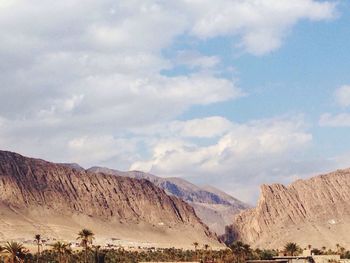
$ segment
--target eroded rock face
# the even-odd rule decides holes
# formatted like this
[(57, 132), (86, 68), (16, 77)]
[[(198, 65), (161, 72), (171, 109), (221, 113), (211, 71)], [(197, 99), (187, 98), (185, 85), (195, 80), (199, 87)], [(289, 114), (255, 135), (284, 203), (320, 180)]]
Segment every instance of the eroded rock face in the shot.
[[(123, 224), (133, 230), (131, 226), (141, 224), (156, 227), (155, 231), (164, 231), (169, 228), (173, 230), (178, 227), (185, 231), (199, 232), (200, 236), (194, 235), (197, 239), (201, 237), (217, 244), (215, 237), (199, 219), (195, 214), (192, 207), (176, 197), (167, 195), (164, 191), (147, 180), (138, 180), (131, 178), (91, 172), (64, 164), (56, 164), (37, 159), (27, 158), (15, 153), (0, 151), (0, 206), (14, 212), (15, 221), (19, 217), (33, 225), (38, 224), (47, 224), (37, 216), (42, 213), (46, 215), (57, 214), (62, 220), (64, 225), (69, 226), (71, 218), (81, 216), (102, 221), (107, 225), (111, 223)], [(0, 214), (0, 239), (1, 237), (1, 227), (7, 224), (11, 224), (11, 214)], [(37, 212), (34, 216), (33, 211)]]
[(249, 207), (248, 205), (233, 197), (213, 187), (200, 187), (180, 178), (164, 178), (147, 173), (136, 171), (123, 172), (121, 171), (100, 167), (93, 167), (87, 170), (97, 172), (102, 172), (107, 174), (123, 176), (140, 179), (147, 179), (164, 190), (167, 194), (178, 197), (188, 203), (194, 208), (197, 215), (205, 224), (209, 226), (210, 230), (215, 232), (220, 235), (224, 233), (225, 229), (225, 225), (230, 225), (235, 215)]
[(226, 239), (239, 239), (254, 246), (263, 247), (280, 248), (287, 242), (292, 241), (304, 246), (311, 245), (320, 247), (324, 246), (329, 247), (335, 247), (337, 243), (350, 248), (350, 169), (346, 170), (341, 170), (328, 174), (319, 176), (306, 180), (299, 180), (288, 186), (279, 184), (267, 185), (262, 185), (261, 190), (261, 195), (257, 207), (243, 212), (236, 217), (233, 224), (227, 231)]

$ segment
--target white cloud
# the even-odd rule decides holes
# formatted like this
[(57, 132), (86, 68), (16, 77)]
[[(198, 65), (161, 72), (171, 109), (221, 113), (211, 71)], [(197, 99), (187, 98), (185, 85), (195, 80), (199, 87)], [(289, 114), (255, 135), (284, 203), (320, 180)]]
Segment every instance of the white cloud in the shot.
[(272, 51), (280, 47), (283, 40), (288, 32), (294, 24), (301, 20), (306, 19), (314, 21), (329, 19), (335, 16), (335, 4), (327, 1), (297, 0), (292, 1), (284, 0), (279, 1), (271, 0), (258, 0), (240, 1), (220, 0), (216, 1), (204, 0), (188, 0), (187, 3), (194, 15), (194, 20), (192, 30), (193, 34), (202, 38), (211, 38), (216, 36), (233, 35), (238, 35), (240, 38), (240, 45), (247, 51), (257, 55), (261, 55)]
[(320, 118), (319, 123), (320, 126), (339, 127), (350, 127), (350, 113), (342, 113), (333, 115), (329, 113), (324, 113), (326, 114), (322, 114)]
[[(320, 116), (319, 123), (320, 126), (337, 127), (350, 127), (350, 113), (346, 112), (342, 112), (337, 114), (325, 113)], [(350, 106), (350, 86), (346, 85), (343, 85), (335, 91), (334, 96), (337, 103), (340, 107), (345, 108)]]
[[(228, 131), (213, 144), (208, 146), (197, 145), (190, 141), (168, 139), (162, 140), (154, 145), (153, 162), (158, 165), (152, 166), (152, 171), (166, 175), (168, 170), (178, 174), (179, 169), (183, 174), (179, 173), (178, 175), (186, 176), (186, 169), (197, 169), (202, 171), (198, 173), (205, 172), (217, 173), (224, 170), (228, 171), (233, 166), (238, 164), (239, 159), (252, 158), (269, 157), (269, 155), (279, 155), (292, 150), (298, 149), (308, 143), (312, 140), (312, 135), (303, 131), (300, 127), (300, 123), (293, 123), (292, 121), (276, 120), (268, 120), (264, 121), (259, 121), (246, 124), (238, 124), (230, 123), (224, 128)], [(218, 123), (216, 118), (208, 118), (203, 120), (197, 120), (184, 123), (184, 130), (189, 127), (189, 123), (197, 125), (196, 130), (193, 131), (193, 135), (198, 133), (199, 137), (204, 136), (199, 131), (207, 128), (210, 124), (214, 126)], [(131, 166), (131, 169), (137, 169), (142, 168), (142, 162)]]
[[(225, 128), (219, 130), (224, 133), (214, 141), (208, 144), (196, 143), (191, 140), (187, 140), (185, 136), (163, 136), (152, 144), (152, 155), (150, 159), (133, 163), (129, 169), (134, 170), (141, 170), (164, 176), (177, 176), (191, 178), (197, 177), (204, 181), (215, 180), (215, 184), (231, 192), (238, 190), (243, 186), (248, 187), (252, 186), (256, 187), (261, 183), (274, 177), (283, 181), (290, 172), (293, 160), (298, 160), (295, 154), (302, 153), (312, 140), (312, 135), (306, 131), (301, 120), (297, 119), (278, 119), (257, 121), (244, 124), (230, 123), (225, 119)], [(197, 126), (193, 134), (208, 128), (210, 122), (214, 128), (219, 120), (215, 118), (207, 118), (202, 120), (189, 121)], [(250, 197), (244, 196), (246, 200), (253, 200), (256, 195)], [(182, 127), (186, 127), (189, 123), (184, 122)], [(203, 135), (199, 132), (199, 136)]]
[[(118, 116), (129, 112), (135, 122), (140, 115), (135, 113), (135, 105), (138, 111), (141, 107), (144, 116), (140, 121), (158, 118), (160, 111), (163, 118), (170, 119), (187, 109), (194, 104), (207, 104), (237, 98), (241, 93), (231, 80), (218, 77), (213, 71), (203, 73), (197, 71), (205, 68), (215, 68), (221, 60), (216, 56), (205, 56), (194, 50), (185, 50), (173, 61), (164, 57), (161, 50), (169, 47), (180, 36), (192, 34), (197, 43), (203, 38), (213, 38), (218, 36), (237, 37), (247, 51), (258, 54), (266, 53), (278, 47), (283, 37), (292, 25), (302, 19), (321, 20), (331, 18), (334, 14), (335, 6), (327, 1), (320, 2), (311, 0), (281, 1), (262, 0), (256, 1), (188, 1), (117, 1), (104, 0), (100, 2), (88, 1), (69, 1), (65, 0), (56, 2), (24, 1), (8, 1), (0, 8), (0, 29), (2, 33), (2, 40), (0, 44), (0, 67), (1, 71), (0, 110), (5, 117), (29, 120), (44, 112), (51, 115), (54, 124), (62, 120), (66, 123), (82, 121), (82, 125), (93, 125), (94, 120), (89, 123), (88, 116), (98, 115), (103, 120), (122, 122), (126, 120)], [(165, 77), (160, 74), (161, 70), (170, 68), (177, 63), (183, 63), (197, 70), (192, 76)], [(77, 101), (73, 103), (74, 96), (82, 96)], [(60, 107), (56, 102), (64, 102)], [(71, 110), (60, 110), (65, 107)]]
[[(145, 0), (59, 1), (17, 0), (0, 2), (0, 29), (1, 33), (0, 52), (0, 147), (32, 156), (40, 157), (54, 161), (76, 161), (86, 165), (119, 163), (112, 167), (124, 169), (137, 160), (145, 160), (161, 171), (169, 163), (169, 174), (199, 173), (212, 174), (213, 168), (225, 171), (238, 163), (239, 157), (246, 168), (247, 151), (255, 151), (254, 160), (265, 157), (264, 153), (273, 156), (291, 150), (294, 145), (303, 145), (310, 139), (308, 134), (286, 123), (264, 127), (264, 122), (239, 125), (220, 117), (190, 120), (185, 122), (177, 121), (178, 116), (195, 105), (205, 106), (239, 98), (244, 93), (232, 79), (222, 77), (220, 70), (222, 58), (215, 54), (207, 56), (195, 48), (204, 40), (220, 37), (239, 46), (249, 53), (260, 55), (279, 49), (292, 26), (303, 19), (324, 20), (333, 18), (336, 6), (329, 1), (301, 0), (290, 1), (260, 0), (232, 0), (204, 1), (193, 0), (167, 1)], [(173, 58), (165, 57), (163, 50), (176, 46), (178, 40), (183, 38), (191, 41), (189, 50), (184, 49)], [(180, 64), (187, 66), (191, 73), (168, 76), (160, 73)], [(199, 144), (197, 140), (217, 140), (209, 145)], [(183, 165), (182, 171), (174, 169), (174, 164)], [(152, 158), (146, 155), (150, 151), (154, 152)], [(154, 142), (161, 139), (157, 147)], [(161, 127), (159, 133), (154, 127)], [(288, 141), (295, 142), (291, 146)]]
[(336, 100), (338, 104), (342, 107), (349, 107), (350, 105), (350, 86), (348, 85), (344, 85), (336, 90), (335, 95)]
[(202, 68), (207, 69), (212, 68), (216, 66), (220, 63), (220, 58), (216, 56), (205, 56), (196, 51), (184, 50), (178, 52), (176, 57), (175, 60), (175, 64), (184, 65), (185, 65), (192, 69), (195, 68)]
[(179, 121), (175, 121), (170, 124), (170, 128), (173, 132), (178, 134), (183, 137), (211, 138), (219, 136), (228, 131), (232, 128), (233, 124), (228, 120), (222, 117), (218, 116), (209, 117), (200, 119), (194, 119), (182, 122)]
[(73, 139), (68, 142), (68, 152), (70, 161), (78, 163), (87, 167), (93, 163), (96, 165), (107, 165), (109, 162), (117, 160), (122, 164), (126, 162), (130, 162), (134, 159), (138, 157), (136, 143), (133, 139), (115, 138), (112, 136), (105, 135), (107, 136), (86, 136), (78, 137)]

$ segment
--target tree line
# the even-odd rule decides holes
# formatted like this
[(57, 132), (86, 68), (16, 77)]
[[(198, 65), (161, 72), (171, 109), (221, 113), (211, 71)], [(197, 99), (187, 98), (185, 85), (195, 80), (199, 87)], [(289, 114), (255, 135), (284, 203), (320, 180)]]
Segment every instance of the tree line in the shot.
[[(121, 247), (102, 248), (93, 244), (95, 235), (91, 230), (83, 229), (77, 234), (77, 238), (80, 242), (80, 249), (73, 249), (70, 243), (58, 241), (50, 245), (50, 249), (42, 249), (42, 239), (41, 235), (35, 235), (34, 240), (37, 250), (34, 254), (24, 247), (24, 245), (18, 242), (11, 241), (0, 247), (0, 263), (61, 263), (111, 263), (115, 262), (128, 263), (132, 263), (154, 261), (193, 261), (207, 263), (243, 263), (248, 259), (254, 259), (267, 260), (279, 255), (297, 256), (302, 253), (303, 249), (295, 243), (291, 242), (287, 243), (282, 250), (252, 249), (249, 245), (239, 241), (234, 242), (228, 245), (226, 249), (218, 250), (214, 250), (207, 244), (193, 243), (193, 249), (183, 250), (185, 249), (168, 248), (162, 249), (158, 248), (149, 248), (141, 250), (127, 250)], [(343, 258), (350, 258), (350, 252), (338, 244), (336, 244), (336, 251), (322, 247), (321, 249), (313, 248), (309, 245), (306, 249), (311, 250), (315, 255), (330, 254), (339, 254)]]

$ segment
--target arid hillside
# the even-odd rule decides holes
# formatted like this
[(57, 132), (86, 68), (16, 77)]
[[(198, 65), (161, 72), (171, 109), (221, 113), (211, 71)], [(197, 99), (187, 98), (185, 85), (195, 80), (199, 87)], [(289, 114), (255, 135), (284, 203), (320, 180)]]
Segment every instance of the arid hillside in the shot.
[(350, 169), (346, 169), (323, 175), (317, 176), (307, 180), (299, 180), (287, 186), (279, 184), (265, 185), (261, 186), (261, 195), (257, 207), (243, 212), (235, 218), (233, 225), (229, 228), (226, 234), (226, 240), (240, 239), (256, 247), (261, 247), (280, 248), (287, 242), (292, 241), (297, 243), (304, 247), (310, 244), (311, 246), (333, 248), (338, 244), (350, 249)]
[(88, 172), (83, 169), (64, 164), (56, 164), (37, 159), (27, 158), (15, 153), (0, 151), (0, 239), (7, 239), (32, 238), (35, 233), (39, 233), (44, 236), (61, 239), (74, 240), (76, 236), (77, 231), (84, 227), (88, 227), (96, 233), (97, 241), (120, 240), (127, 242), (142, 242), (159, 246), (174, 246), (183, 247), (190, 246), (195, 241), (213, 246), (220, 246), (216, 238), (200, 220), (195, 214), (192, 207), (176, 197), (167, 195), (164, 191), (148, 181), (99, 173)]
[(215, 232), (219, 235), (223, 234), (225, 230), (225, 226), (231, 224), (232, 221), (235, 215), (244, 210), (249, 208), (249, 206), (241, 201), (213, 187), (200, 187), (189, 182), (181, 178), (165, 178), (138, 171), (132, 171), (126, 172), (100, 167), (93, 167), (87, 170), (97, 172), (102, 172), (107, 174), (123, 176), (140, 179), (147, 179), (164, 190), (167, 194), (178, 197), (191, 205), (200, 219), (207, 225), (211, 231)]

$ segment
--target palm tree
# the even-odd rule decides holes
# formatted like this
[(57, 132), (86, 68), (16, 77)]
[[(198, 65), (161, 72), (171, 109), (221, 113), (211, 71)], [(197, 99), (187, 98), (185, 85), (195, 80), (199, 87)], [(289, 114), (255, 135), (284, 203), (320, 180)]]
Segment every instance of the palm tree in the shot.
[(336, 244), (337, 252), (338, 254), (339, 252), (340, 244), (338, 243)]
[(231, 249), (236, 259), (236, 261), (237, 263), (240, 258), (243, 250), (243, 243), (240, 241), (236, 241), (238, 242), (235, 242), (230, 245), (230, 249)]
[(342, 256), (345, 254), (346, 249), (345, 248), (341, 246), (339, 249), (341, 257)]
[(295, 254), (300, 250), (299, 246), (296, 243), (290, 242), (286, 244), (284, 248), (284, 251), (291, 256), (295, 256)]
[(197, 260), (198, 256), (198, 251), (197, 251), (199, 244), (198, 242), (194, 242), (193, 245), (195, 249), (195, 260)]
[(7, 242), (3, 250), (4, 252), (9, 254), (11, 262), (14, 263), (20, 262), (21, 258), (22, 260), (27, 252), (27, 251), (22, 244), (15, 242)]
[[(100, 250), (101, 246), (99, 245), (95, 246), (93, 246), (95, 249), (95, 262), (98, 263), (101, 261), (102, 262), (104, 262), (105, 254), (103, 251), (101, 254)], [(123, 248), (119, 248), (120, 251), (123, 252)]]
[(41, 235), (40, 234), (36, 234), (35, 237), (35, 241), (37, 245), (37, 262), (39, 262), (40, 252), (41, 239)]
[(63, 258), (66, 254), (70, 254), (71, 250), (70, 246), (69, 244), (58, 241), (52, 245), (53, 249), (53, 251), (57, 253), (58, 257), (58, 262), (61, 263), (63, 262)]
[(82, 229), (78, 234), (78, 240), (81, 240), (81, 244), (84, 248), (85, 255), (84, 256), (84, 262), (87, 263), (87, 251), (89, 244), (92, 244), (92, 240), (94, 239), (94, 234), (91, 230), (87, 229)]
[(0, 262), (2, 259), (1, 255), (5, 248), (0, 245)]

